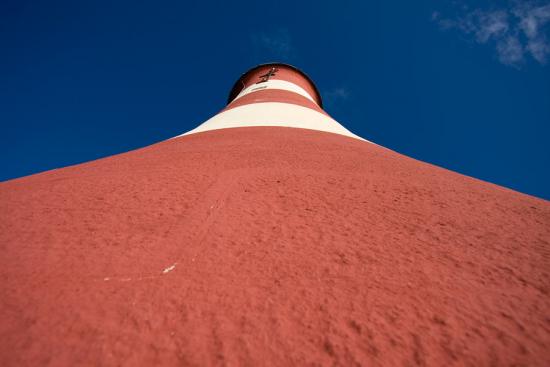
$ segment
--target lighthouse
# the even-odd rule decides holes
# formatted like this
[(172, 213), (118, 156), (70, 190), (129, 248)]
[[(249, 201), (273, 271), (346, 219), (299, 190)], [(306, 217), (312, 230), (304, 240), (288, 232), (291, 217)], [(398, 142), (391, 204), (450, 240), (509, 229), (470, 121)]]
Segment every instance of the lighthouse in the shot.
[(192, 130), (153, 145), (114, 156), (0, 183), (0, 366), (74, 365), (129, 366), (377, 366), (518, 365), (541, 366), (548, 365), (550, 292), (550, 203), (545, 201), (407, 157), (354, 134), (324, 112), (321, 96), (312, 79), (295, 67), (277, 62), (253, 67), (236, 81), (222, 110)]
[(350, 137), (361, 139), (332, 118), (323, 110), (321, 95), (313, 82), (305, 73), (290, 65), (279, 63), (271, 63), (256, 66), (245, 73), (236, 81), (229, 94), (227, 106), (219, 113), (199, 126), (184, 135), (219, 129), (242, 127), (265, 126), (301, 128), (333, 133)]

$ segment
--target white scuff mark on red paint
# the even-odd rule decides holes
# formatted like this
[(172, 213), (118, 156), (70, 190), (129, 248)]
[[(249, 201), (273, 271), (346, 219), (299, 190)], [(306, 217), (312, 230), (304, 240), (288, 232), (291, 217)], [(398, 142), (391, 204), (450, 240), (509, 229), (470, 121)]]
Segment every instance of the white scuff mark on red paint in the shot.
[(177, 263), (176, 263), (171, 266), (166, 268), (161, 272), (164, 274), (165, 274), (173, 270), (174, 270), (175, 266), (176, 268)]

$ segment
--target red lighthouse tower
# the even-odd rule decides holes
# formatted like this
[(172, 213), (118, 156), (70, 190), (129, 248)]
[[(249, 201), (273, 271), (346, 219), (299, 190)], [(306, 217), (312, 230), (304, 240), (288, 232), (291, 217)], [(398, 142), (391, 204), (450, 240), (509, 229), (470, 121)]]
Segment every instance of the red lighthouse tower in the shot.
[(241, 127), (269, 126), (302, 128), (334, 133), (360, 139), (333, 119), (323, 110), (321, 97), (315, 85), (307, 75), (291, 65), (276, 63), (260, 65), (249, 70), (238, 79), (230, 92), (226, 108), (220, 113), (184, 135), (218, 129)]
[(550, 342), (550, 203), (412, 159), (357, 137), (323, 111), (321, 98), (313, 82), (302, 72), (284, 63), (257, 66), (240, 77), (230, 92), (228, 105), (217, 115), (183, 135), (141, 149), (87, 163), (0, 183), (0, 366), (72, 365), (265, 366), (346, 366), (547, 365)]

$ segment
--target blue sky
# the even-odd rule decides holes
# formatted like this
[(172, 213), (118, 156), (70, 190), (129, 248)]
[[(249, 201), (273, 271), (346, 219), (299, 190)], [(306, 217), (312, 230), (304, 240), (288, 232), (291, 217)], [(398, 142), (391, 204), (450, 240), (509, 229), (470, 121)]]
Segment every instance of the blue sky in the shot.
[(326, 111), (356, 134), (406, 155), (535, 196), (550, 199), (550, 1), (350, 1), (310, 2), (272, 1), (268, 2), (186, 1), (47, 1), (5, 0), (0, 3), (0, 121), (2, 128), (0, 151), (0, 181), (91, 160), (145, 146), (188, 131), (223, 108), (229, 89), (241, 73), (260, 62), (279, 61), (293, 64), (308, 73), (317, 84), (325, 100)]

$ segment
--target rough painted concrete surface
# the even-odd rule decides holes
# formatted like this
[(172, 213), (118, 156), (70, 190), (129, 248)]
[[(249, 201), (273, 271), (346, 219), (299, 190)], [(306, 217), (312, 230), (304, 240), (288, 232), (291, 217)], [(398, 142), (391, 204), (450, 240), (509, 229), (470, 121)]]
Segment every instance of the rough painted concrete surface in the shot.
[(0, 366), (120, 365), (273, 366), (291, 365), (436, 366), (549, 366), (550, 357), (550, 203), (414, 160), (375, 145), (334, 134), (291, 128), (235, 128), (189, 135), (113, 157), (0, 183)]

